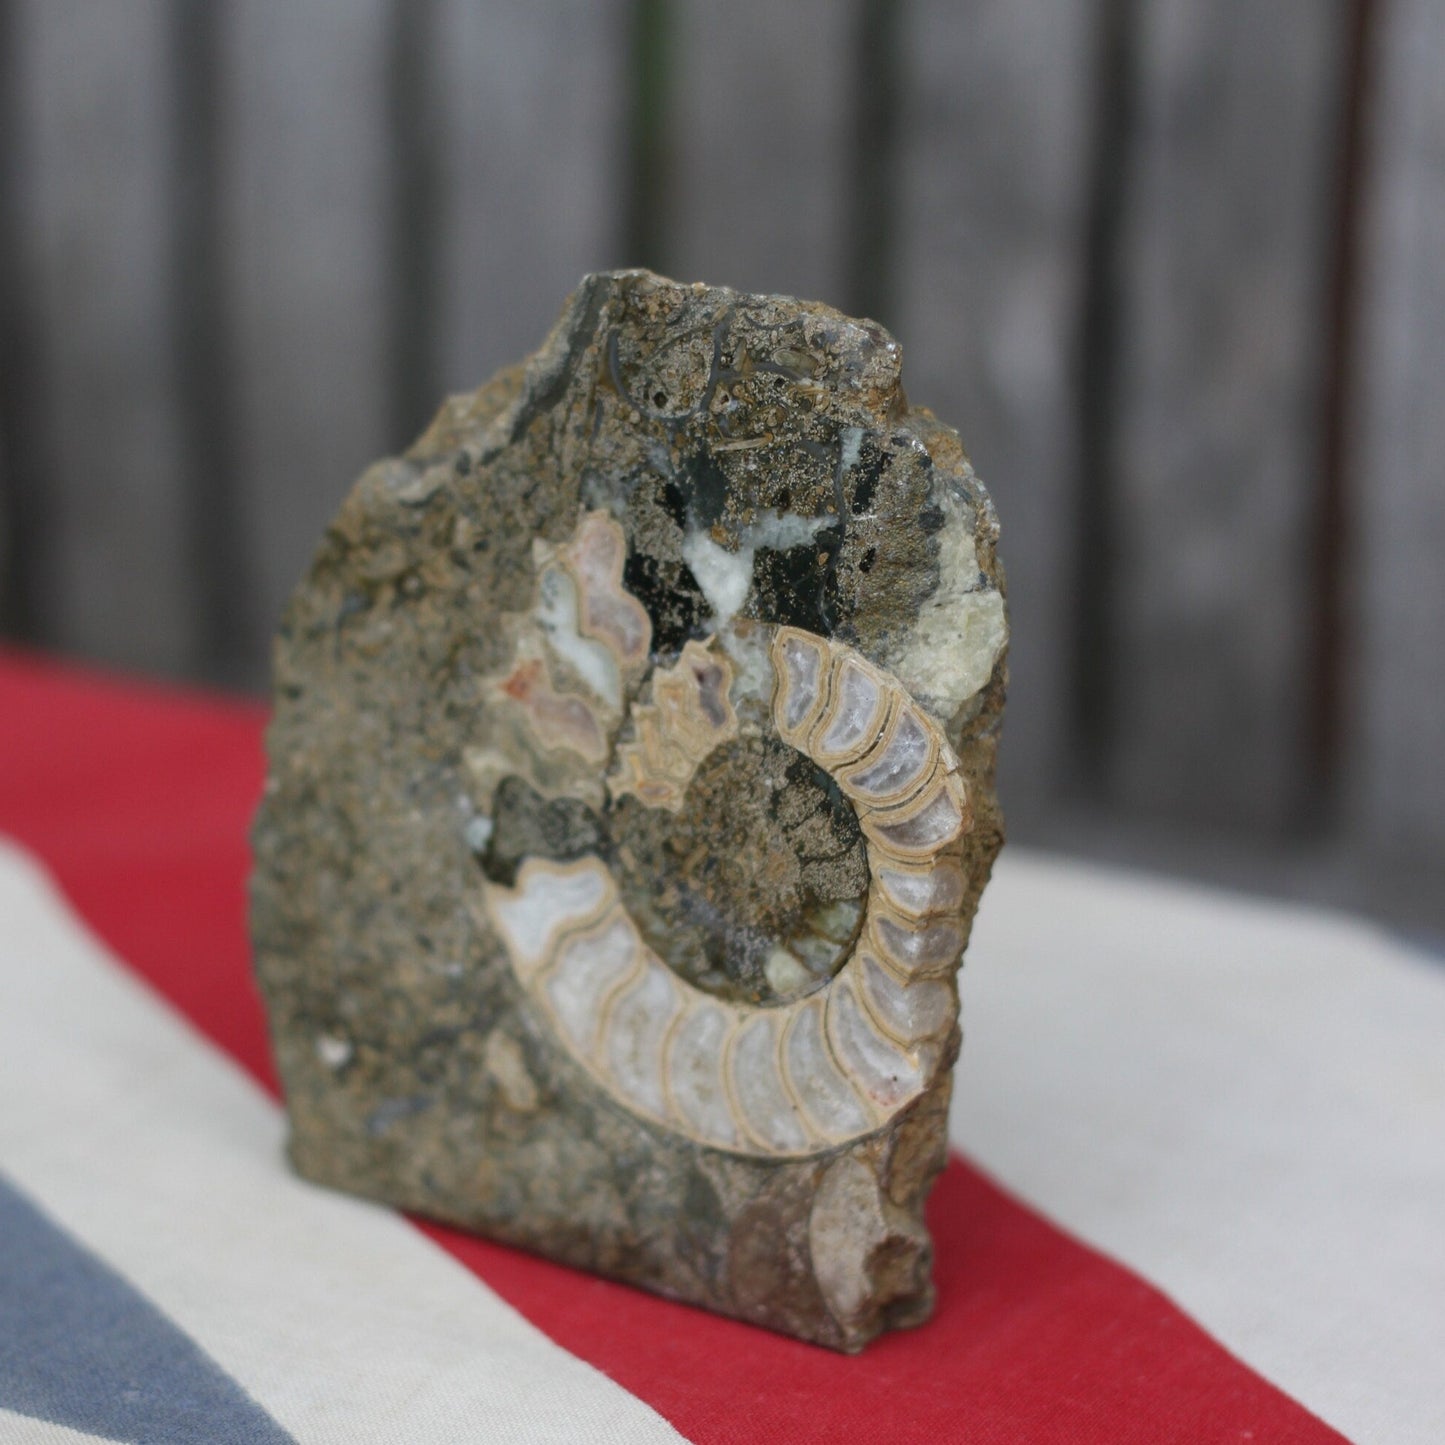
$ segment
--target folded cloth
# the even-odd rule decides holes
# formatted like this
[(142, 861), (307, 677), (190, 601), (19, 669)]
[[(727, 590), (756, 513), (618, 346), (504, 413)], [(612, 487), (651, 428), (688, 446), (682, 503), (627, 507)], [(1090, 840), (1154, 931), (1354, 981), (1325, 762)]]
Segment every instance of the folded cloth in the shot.
[(307, 1185), (291, 1175), (244, 934), (245, 828), (261, 784), (260, 709), (116, 683), (10, 656), (0, 666), (0, 978), (0, 1441), (157, 1440), (169, 1442), (959, 1440), (985, 1442), (1445, 1440), (1445, 970), (1354, 920), (1241, 900), (1010, 850), (985, 898), (962, 981), (967, 1034), (951, 1131), (959, 1150), (930, 1201), (940, 1305), (932, 1322), (846, 1359)]

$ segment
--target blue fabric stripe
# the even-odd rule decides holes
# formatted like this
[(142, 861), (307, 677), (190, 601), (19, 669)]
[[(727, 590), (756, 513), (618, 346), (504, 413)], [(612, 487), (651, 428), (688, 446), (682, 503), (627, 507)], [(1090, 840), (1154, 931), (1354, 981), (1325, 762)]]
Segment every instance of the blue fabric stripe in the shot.
[(133, 1445), (295, 1445), (294, 1439), (186, 1335), (114, 1271), (56, 1225), (0, 1175), (0, 1408)]

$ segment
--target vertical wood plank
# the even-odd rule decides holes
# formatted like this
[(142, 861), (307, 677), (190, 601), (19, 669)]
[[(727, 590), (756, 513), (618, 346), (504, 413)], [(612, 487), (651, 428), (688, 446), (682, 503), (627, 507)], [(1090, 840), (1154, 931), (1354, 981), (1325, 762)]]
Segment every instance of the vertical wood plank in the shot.
[(851, 132), (845, 144), (848, 181), (843, 199), (846, 279), (842, 309), (887, 323), (893, 321), (896, 296), (895, 255), (898, 231), (899, 159), (905, 77), (904, 38), (909, 7), (904, 0), (857, 0), (848, 74), (840, 79), (850, 90)]
[(1360, 321), (1362, 344), (1355, 369), (1358, 398), (1350, 503), (1353, 524), (1347, 545), (1355, 608), (1352, 691), (1355, 707), (1351, 791), (1355, 822), (1382, 875), (1402, 888), (1427, 886), (1437, 903), (1445, 867), (1445, 69), (1445, 10), (1432, 0), (1394, 0), (1379, 17), (1374, 119), (1368, 152), (1374, 176), (1367, 197)]
[(388, 205), (386, 219), (389, 276), (386, 345), (389, 436), (409, 438), (419, 432), (435, 411), (438, 402), (439, 238), (443, 200), (441, 141), (444, 108), (434, 62), (439, 14), (438, 0), (390, 0), (387, 42), (386, 87)]
[(166, 0), (139, 0), (129, 5), (97, 5), (91, 0), (24, 0), (13, 9), (21, 126), (21, 283), (29, 294), (45, 383), (42, 446), (53, 531), (41, 588), (46, 642), (110, 664), (174, 673), (189, 662), (192, 648), (169, 277), (169, 129), (172, 113)]
[(853, 5), (833, 0), (736, 0), (726, 5), (707, 0), (679, 0), (673, 20), (672, 105), (674, 139), (667, 266), (676, 279), (734, 286), (749, 291), (787, 293), (844, 306), (848, 274), (844, 203), (854, 98), (851, 94)]
[(674, 6), (673, 0), (631, 0), (626, 4), (627, 58), (624, 89), (625, 141), (624, 182), (620, 233), (622, 253), (630, 265), (665, 272), (666, 190), (669, 178), (670, 84)]
[(27, 283), (27, 239), (23, 194), (28, 184), (26, 116), (22, 93), (23, 58), (20, 52), (16, 0), (0, 0), (0, 637), (36, 643), (44, 641), (41, 583), (48, 570), (50, 524), (48, 483), (40, 449), (42, 429), (39, 380), (38, 329), (32, 293)]
[(440, 229), (438, 248), (440, 313), (437, 325), (441, 383), (452, 392), (474, 388), (502, 364), (520, 360), (538, 345), (583, 273), (626, 263), (620, 247), (627, 26), (627, 6), (619, 0), (560, 0), (555, 5), (518, 7), (495, 0), (438, 0), (431, 64), (438, 150)]
[(251, 657), (256, 611), (243, 482), (238, 465), (232, 322), (226, 287), (227, 238), (222, 203), (222, 137), (223, 13), (217, 6), (170, 0), (171, 74), (174, 91), (169, 149), (172, 157), (171, 290), (175, 315), (174, 347), (180, 415), (180, 453), (185, 482), (194, 673), (214, 683), (245, 682), (253, 673)]
[(1210, 6), (1164, 0), (1136, 7), (1136, 132), (1127, 159), (1120, 274), (1123, 286), (1114, 459), (1116, 494), (1115, 677), (1112, 761), (1118, 796), (1129, 807), (1188, 820), (1268, 830), (1289, 828), (1306, 806), (1311, 513), (1318, 499), (1328, 336), (1328, 293), (1341, 120), (1345, 9), (1308, 0), (1229, 0)]
[(224, 158), (226, 227), (232, 242), (228, 264), (236, 333), (238, 459), (246, 489), (259, 601), (252, 655), (260, 665), (285, 599), (303, 572), (325, 525), (363, 466), (385, 449), (399, 449), (409, 438), (392, 434), (387, 392), (389, 139), (386, 108), (389, 5), (386, 0), (353, 0), (345, 6), (297, 5), (288, 0), (249, 0), (227, 7)]
[(1055, 800), (1067, 773), (1072, 722), (1069, 683), (1078, 452), (1072, 371), (1079, 307), (1092, 121), (1093, 0), (995, 0), (961, 7), (943, 0), (917, 0), (908, 7), (901, 223), (895, 285), (900, 289), (898, 322), (908, 394), (956, 426), (999, 507), (1013, 631), (1009, 715), (1000, 761), (1000, 790), (1011, 826), (1023, 836)]

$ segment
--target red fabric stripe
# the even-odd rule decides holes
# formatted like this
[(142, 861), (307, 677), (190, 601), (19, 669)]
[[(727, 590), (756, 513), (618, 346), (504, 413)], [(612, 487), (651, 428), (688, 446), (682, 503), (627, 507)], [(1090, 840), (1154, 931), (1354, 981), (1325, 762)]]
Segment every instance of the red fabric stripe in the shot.
[[(1155, 1289), (1046, 1222), (961, 1160), (954, 1160), (936, 1187), (929, 1212), (937, 1246), (938, 1311), (927, 1327), (883, 1339), (857, 1358), (844, 1358), (587, 1276), (448, 1229), (422, 1223), (425, 1232), (565, 1348), (601, 1368), (698, 1442), (834, 1440), (1122, 1445), (1240, 1441), (1319, 1442), (1343, 1438), (1226, 1352)], [(13, 654), (0, 656), (0, 826), (45, 860), (82, 916), (135, 971), (274, 1093), (276, 1088), (245, 938), (246, 830), (262, 781), (261, 708), (111, 681)]]

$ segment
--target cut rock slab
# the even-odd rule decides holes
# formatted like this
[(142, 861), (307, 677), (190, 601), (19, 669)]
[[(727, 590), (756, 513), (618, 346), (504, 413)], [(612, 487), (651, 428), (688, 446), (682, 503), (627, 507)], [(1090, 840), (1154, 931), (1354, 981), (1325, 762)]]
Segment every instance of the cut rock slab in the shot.
[(328, 530), (279, 632), (267, 791), (256, 823), (252, 915), (256, 959), (289, 1108), (291, 1158), (304, 1175), (813, 1342), (855, 1351), (883, 1329), (921, 1323), (933, 1305), (924, 1200), (945, 1159), (947, 1109), (959, 1039), (956, 973), (978, 897), (1003, 836), (993, 785), (1007, 639), (995, 513), (954, 432), (903, 397), (898, 344), (879, 327), (806, 302), (675, 283), (635, 270), (586, 278), (537, 355), (447, 405), (411, 451), (367, 470)]

